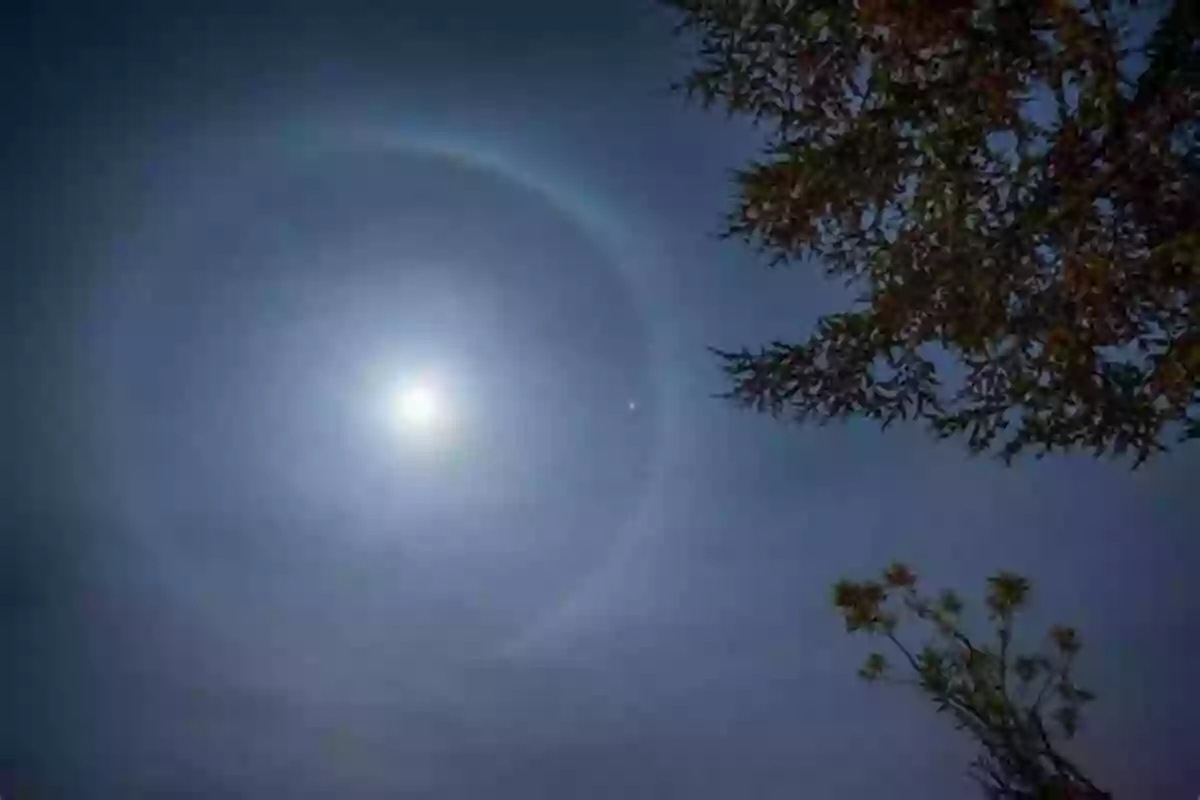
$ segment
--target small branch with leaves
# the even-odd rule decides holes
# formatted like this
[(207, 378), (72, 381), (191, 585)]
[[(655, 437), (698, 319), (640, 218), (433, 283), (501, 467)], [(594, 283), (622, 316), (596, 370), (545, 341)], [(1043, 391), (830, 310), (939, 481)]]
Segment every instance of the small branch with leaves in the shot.
[[(858, 672), (865, 680), (901, 683), (915, 686), (927, 695), (939, 713), (950, 713), (959, 729), (966, 730), (978, 741), (982, 751), (970, 770), (989, 798), (1109, 798), (1060, 750), (1060, 742), (1073, 738), (1079, 730), (1082, 708), (1096, 696), (1076, 684), (1072, 670), (1082, 644), (1074, 628), (1056, 626), (1050, 630), (1045, 651), (1018, 652), (1013, 641), (1016, 616), (1029, 600), (1030, 581), (1011, 572), (1000, 572), (989, 579), (985, 603), (995, 633), (985, 641), (972, 639), (962, 628), (963, 601), (954, 591), (943, 591), (935, 597), (919, 592), (917, 575), (904, 564), (894, 563), (876, 580), (837, 582), (832, 597), (850, 632), (871, 634), (885, 639), (902, 655), (908, 677), (898, 677), (884, 652), (872, 652)], [(900, 629), (907, 622), (928, 628), (928, 637), (919, 650), (902, 641)]]

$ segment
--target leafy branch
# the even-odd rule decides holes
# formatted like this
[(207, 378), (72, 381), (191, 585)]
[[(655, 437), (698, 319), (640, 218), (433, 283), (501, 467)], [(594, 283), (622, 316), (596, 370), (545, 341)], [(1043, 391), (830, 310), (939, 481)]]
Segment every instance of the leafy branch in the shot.
[(696, 46), (697, 62), (679, 86), (702, 104), (755, 120), (767, 134), (765, 152), (736, 172), (734, 200), (722, 232), (762, 251), (773, 264), (813, 263), (860, 291), (852, 307), (823, 317), (807, 340), (717, 351), (738, 403), (801, 421), (863, 416), (887, 426), (897, 420), (918, 420), (939, 437), (963, 437), (972, 452), (994, 452), (1008, 462), (1020, 454), (1080, 450), (1133, 457), (1134, 465), (1200, 433), (1200, 13), (1194, 0), (1176, 0), (1146, 41), (1129, 41), (1131, 1), (1119, 0), (946, 0), (935, 15), (911, 0), (663, 0), (679, 17), (679, 32)]
[[(1060, 742), (1074, 738), (1079, 729), (1083, 707), (1096, 696), (1076, 684), (1072, 670), (1082, 645), (1074, 628), (1055, 626), (1048, 632), (1048, 649), (1018, 653), (1013, 639), (1017, 614), (1027, 603), (1031, 587), (1025, 577), (1002, 571), (989, 579), (984, 603), (994, 632), (986, 642), (975, 642), (962, 627), (963, 600), (953, 591), (943, 591), (935, 597), (919, 592), (917, 575), (904, 564), (894, 563), (876, 580), (837, 582), (832, 597), (849, 631), (882, 637), (900, 653), (911, 677), (897, 678), (884, 652), (871, 652), (858, 673), (867, 681), (886, 681), (914, 685), (928, 697), (939, 713), (950, 713), (958, 728), (970, 732), (982, 749), (970, 771), (990, 798), (1108, 798), (1060, 749)], [(919, 650), (902, 641), (900, 630), (906, 622), (926, 629), (927, 638)]]

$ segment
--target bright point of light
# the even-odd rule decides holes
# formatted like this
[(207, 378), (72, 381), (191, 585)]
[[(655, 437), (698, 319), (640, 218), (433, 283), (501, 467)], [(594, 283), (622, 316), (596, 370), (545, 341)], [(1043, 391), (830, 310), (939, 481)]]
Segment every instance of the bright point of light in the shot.
[(430, 424), (436, 419), (438, 412), (438, 398), (432, 388), (427, 386), (415, 386), (403, 392), (399, 398), (399, 411), (405, 421), (413, 425), (426, 426)]
[(427, 380), (420, 380), (400, 385), (393, 392), (391, 399), (391, 415), (397, 427), (406, 432), (423, 433), (431, 432), (445, 425), (447, 421), (447, 402), (438, 386)]

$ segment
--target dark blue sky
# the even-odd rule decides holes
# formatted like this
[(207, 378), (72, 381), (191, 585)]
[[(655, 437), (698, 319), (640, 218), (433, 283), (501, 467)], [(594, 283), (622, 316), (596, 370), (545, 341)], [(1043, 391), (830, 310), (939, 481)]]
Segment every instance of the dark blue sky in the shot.
[[(963, 796), (966, 744), (915, 698), (853, 678), (867, 644), (848, 638), (828, 605), (828, 584), (903, 557), (934, 582), (973, 592), (1001, 566), (1030, 574), (1038, 592), (1031, 623), (1076, 622), (1088, 645), (1082, 676), (1101, 694), (1078, 751), (1099, 781), (1125, 796), (1190, 796), (1199, 790), (1200, 630), (1193, 576), (1200, 563), (1200, 447), (1131, 473), (1126, 465), (1057, 458), (1005, 468), (908, 428), (881, 433), (869, 424), (793, 429), (709, 399), (723, 384), (704, 348), (799, 336), (841, 296), (815, 274), (766, 270), (747, 250), (712, 238), (728, 195), (728, 172), (756, 147), (745, 127), (686, 106), (665, 89), (685, 63), (664, 19), (643, 3), (459, 3), (344, 5), (182, 10), (168, 4), (7, 11), (2, 30), (4, 261), (1, 273), (4, 455), (0, 467), (0, 793), (5, 799), (173, 797), (664, 798)], [(391, 384), (424, 369), (440, 373), (453, 411), (453, 434), (419, 444), (397, 434), (378, 412)]]

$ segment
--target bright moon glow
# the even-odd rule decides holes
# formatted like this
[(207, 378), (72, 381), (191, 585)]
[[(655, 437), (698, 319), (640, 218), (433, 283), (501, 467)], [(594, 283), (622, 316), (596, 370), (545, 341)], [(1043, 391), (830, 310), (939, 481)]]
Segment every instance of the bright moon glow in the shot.
[(391, 398), (391, 415), (397, 427), (406, 432), (426, 434), (431, 433), (440, 428), (447, 422), (447, 413), (446, 400), (437, 386), (428, 380), (404, 384), (395, 389)]
[(415, 426), (426, 427), (434, 422), (438, 413), (438, 398), (430, 386), (417, 386), (403, 392), (399, 398), (399, 411), (405, 421)]

